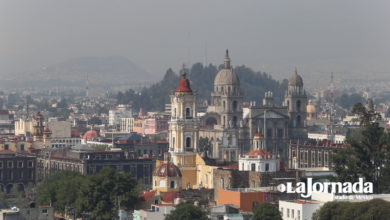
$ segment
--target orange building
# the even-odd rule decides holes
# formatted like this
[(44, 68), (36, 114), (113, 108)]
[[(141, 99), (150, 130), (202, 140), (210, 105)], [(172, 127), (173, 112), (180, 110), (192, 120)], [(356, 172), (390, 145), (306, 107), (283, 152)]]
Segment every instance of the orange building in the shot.
[(248, 188), (239, 188), (235, 189), (219, 189), (218, 194), (218, 205), (227, 204), (232, 204), (237, 205), (240, 210), (245, 211), (252, 212), (254, 207), (264, 202), (265, 202), (265, 200), (266, 192)]

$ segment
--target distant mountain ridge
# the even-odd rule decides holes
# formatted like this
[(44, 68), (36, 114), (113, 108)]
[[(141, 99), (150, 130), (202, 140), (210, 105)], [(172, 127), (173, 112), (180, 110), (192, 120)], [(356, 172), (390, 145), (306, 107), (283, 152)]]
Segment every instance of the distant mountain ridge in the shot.
[[(20, 74), (12, 76), (8, 79), (11, 83), (24, 84), (27, 86), (43, 86), (47, 87), (58, 86), (78, 86), (86, 84), (87, 76), (90, 85), (109, 87), (119, 85), (130, 85), (145, 82), (151, 79), (152, 75), (141, 68), (125, 57), (121, 56), (105, 56), (101, 57), (85, 57), (73, 58), (52, 66), (42, 68), (38, 70), (31, 71), (31, 73)], [(20, 81), (21, 74), (24, 81)]]

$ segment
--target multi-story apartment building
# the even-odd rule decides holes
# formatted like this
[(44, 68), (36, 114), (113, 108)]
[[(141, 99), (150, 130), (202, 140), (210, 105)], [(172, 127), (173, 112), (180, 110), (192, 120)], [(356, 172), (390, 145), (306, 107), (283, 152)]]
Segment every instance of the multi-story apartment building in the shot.
[(289, 154), (288, 159), (289, 157), (289, 168), (295, 169), (300, 168), (318, 168), (323, 167), (327, 168), (331, 167), (332, 163), (330, 157), (334, 150), (340, 148), (344, 148), (347, 146), (344, 144), (333, 144), (332, 142), (325, 140), (321, 141), (310, 143), (306, 142), (302, 142), (290, 143), (288, 152)]
[(124, 151), (94, 150), (74, 150), (64, 148), (66, 149), (46, 149), (41, 151), (37, 156), (37, 181), (42, 181), (46, 176), (62, 170), (66, 170), (78, 172), (82, 174), (93, 174), (98, 172), (104, 168), (112, 168), (118, 171), (129, 173), (138, 180), (139, 180), (145, 185), (151, 185), (152, 181), (152, 172), (155, 167), (155, 160), (153, 157), (141, 158), (136, 158)]
[(26, 154), (22, 154), (16, 153), (10, 150), (0, 150), (0, 186), (2, 191), (9, 192), (15, 183), (19, 185), (17, 186), (22, 189), (29, 184), (35, 184), (36, 176), (35, 174), (36, 160), (35, 156), (30, 155)]

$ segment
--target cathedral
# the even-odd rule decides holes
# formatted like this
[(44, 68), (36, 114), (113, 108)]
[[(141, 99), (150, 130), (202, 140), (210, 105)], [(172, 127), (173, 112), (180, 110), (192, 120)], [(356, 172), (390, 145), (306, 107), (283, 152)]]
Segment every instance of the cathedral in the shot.
[[(158, 165), (153, 175), (153, 189), (162, 194), (172, 192), (178, 192), (182, 189), (191, 188), (214, 188), (213, 176), (215, 171), (223, 164), (240, 164), (242, 170), (256, 170), (266, 172), (275, 172), (279, 170), (279, 156), (281, 152), (287, 152), (287, 145), (291, 139), (306, 139), (306, 110), (307, 98), (302, 79), (297, 72), (289, 79), (289, 83), (284, 102), (282, 106), (274, 105), (271, 91), (266, 93), (263, 101), (263, 105), (259, 106), (253, 105), (243, 107), (243, 94), (240, 88), (240, 81), (230, 64), (230, 58), (227, 50), (223, 67), (215, 77), (214, 90), (211, 95), (211, 103), (204, 114), (198, 114), (198, 102), (196, 93), (192, 89), (184, 71), (176, 89), (170, 96), (171, 102), (171, 119), (169, 123), (169, 151), (165, 156), (165, 160)], [(208, 153), (202, 157), (199, 153), (199, 137), (208, 138), (211, 148)], [(255, 159), (257, 166), (249, 166)]]
[(240, 154), (242, 155), (252, 150), (254, 134), (260, 132), (264, 135), (265, 149), (276, 154), (286, 154), (289, 141), (299, 139), (303, 140), (307, 138), (306, 125), (306, 114), (307, 96), (303, 86), (303, 80), (296, 70), (292, 77), (289, 79), (288, 86), (283, 104), (280, 107), (273, 102), (273, 96), (272, 92), (266, 92), (263, 101), (262, 105), (258, 106), (254, 102), (250, 102), (248, 106), (243, 107), (243, 94), (240, 88), (240, 81), (238, 77), (231, 66), (231, 61), (227, 50), (224, 60), (224, 68), (219, 71), (214, 80), (214, 90), (211, 94), (211, 102), (207, 109), (207, 111), (200, 119), (200, 128), (199, 133), (200, 137), (207, 137), (210, 142), (211, 146), (209, 153), (210, 157), (222, 162), (230, 162), (237, 161)]

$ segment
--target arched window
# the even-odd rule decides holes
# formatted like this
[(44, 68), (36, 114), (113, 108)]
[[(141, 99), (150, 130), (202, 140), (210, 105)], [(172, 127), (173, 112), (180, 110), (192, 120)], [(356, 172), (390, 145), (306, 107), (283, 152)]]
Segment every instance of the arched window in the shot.
[(189, 119), (191, 118), (191, 109), (187, 107), (186, 110), (186, 118)]
[(301, 101), (299, 100), (297, 100), (296, 105), (297, 111), (300, 111), (301, 105)]
[(188, 137), (186, 139), (186, 148), (191, 148), (191, 139), (192, 138)]
[(225, 121), (225, 116), (223, 116), (223, 126), (227, 125), (225, 124), (226, 120)]
[(233, 127), (236, 127), (237, 121), (237, 117), (235, 115), (233, 118)]
[(226, 110), (226, 103), (227, 102), (223, 101), (223, 109)]
[(236, 111), (237, 109), (237, 101), (233, 101), (233, 105), (232, 108), (233, 106), (233, 111)]
[(230, 96), (231, 91), (231, 87), (228, 87), (228, 93)]

